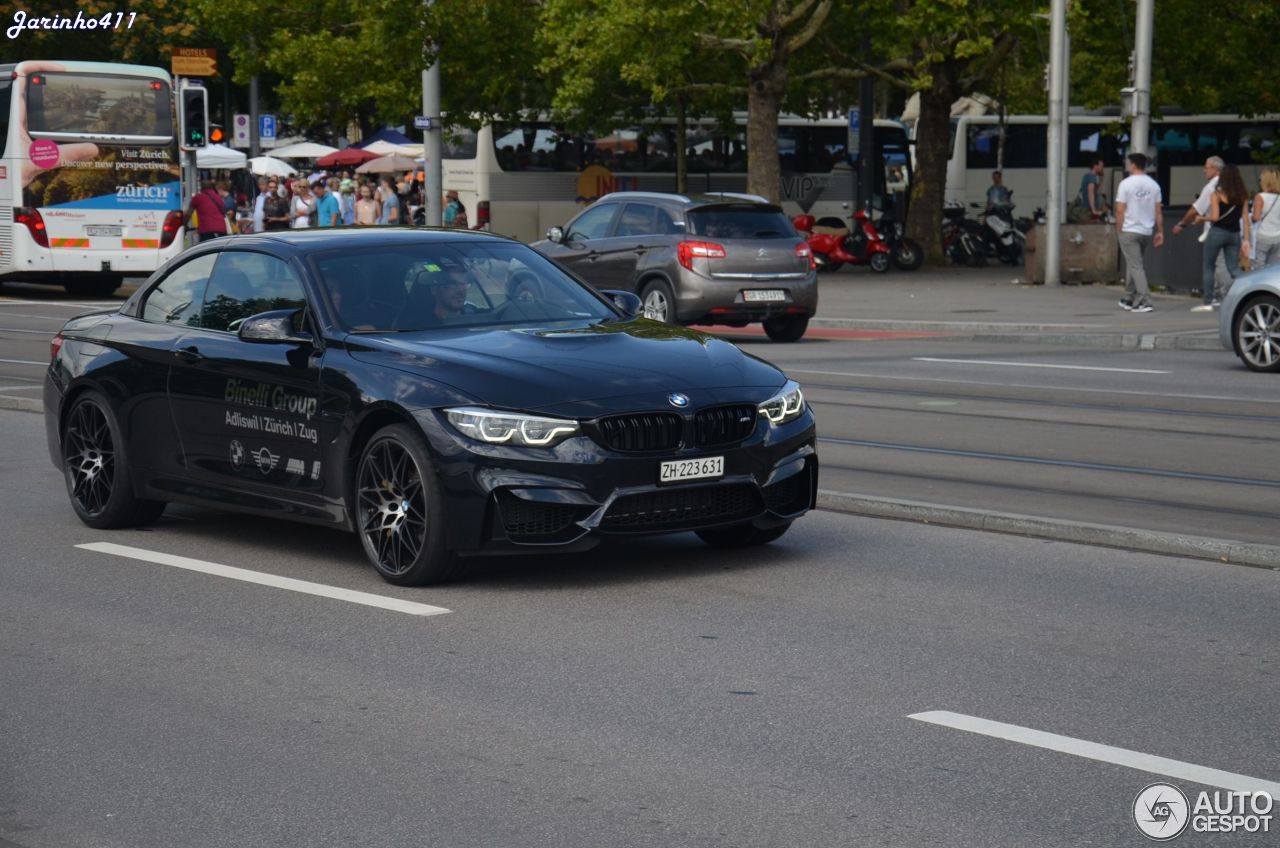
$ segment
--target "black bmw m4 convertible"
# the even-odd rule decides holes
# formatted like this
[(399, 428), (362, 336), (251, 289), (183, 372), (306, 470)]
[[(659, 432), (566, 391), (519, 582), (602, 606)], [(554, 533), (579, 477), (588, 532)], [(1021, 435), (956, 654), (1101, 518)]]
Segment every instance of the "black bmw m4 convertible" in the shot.
[(716, 338), (638, 317), (639, 298), (628, 292), (597, 292), (526, 246), (499, 236), (457, 230), (366, 229), (297, 231), (215, 239), (188, 250), (155, 274), (120, 309), (73, 318), (56, 336), (43, 394), (49, 447), (80, 520), (97, 529), (135, 526), (156, 520), (169, 502), (197, 504), (347, 528), (359, 534), (369, 559), (386, 580), (402, 585), (455, 578), (469, 554), (586, 550), (604, 537), (694, 531), (711, 546), (759, 545), (773, 541), (814, 504), (818, 473), (814, 420), (799, 386), (776, 368)]

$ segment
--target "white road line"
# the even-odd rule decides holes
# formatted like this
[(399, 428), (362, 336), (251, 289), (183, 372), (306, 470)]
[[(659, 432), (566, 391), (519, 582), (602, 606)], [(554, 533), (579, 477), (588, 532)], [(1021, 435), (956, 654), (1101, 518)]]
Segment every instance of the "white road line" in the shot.
[(0, 391), (17, 390), (33, 390), (40, 389), (43, 387), (37, 383), (33, 385), (8, 385), (0, 386)]
[(1150, 773), (1230, 790), (1247, 792), (1266, 791), (1274, 798), (1280, 795), (1280, 783), (1088, 741), (947, 711), (931, 711), (909, 715), (911, 719), (1112, 764)]
[(10, 359), (0, 359), (0, 363), (28, 365), (47, 367), (49, 363), (47, 362)]
[(452, 612), (445, 608), (253, 571), (200, 560), (111, 543), (99, 542), (75, 545), (81, 549), (184, 569), (246, 582), (339, 600), (419, 616), (431, 616)]
[(1280, 404), (1280, 400), (1250, 397), (1240, 397), (1168, 392), (1150, 392), (1083, 387), (1057, 386), (1048, 387), (1041, 385), (911, 376), (904, 376), (879, 373), (861, 373), (806, 369), (786, 367), (788, 373), (895, 381), (1026, 389), (1043, 389), (1050, 388), (1055, 392), (1070, 392), (1111, 394), (1127, 396), (1229, 401), (1268, 404)]
[(1171, 371), (1140, 369), (1133, 369), (1037, 363), (940, 358), (918, 357), (913, 357), (913, 361), (952, 364), (962, 364), (1019, 367), (1071, 370), (1146, 374), (1169, 374)]
[[(25, 334), (31, 334), (42, 335), (51, 338), (55, 335), (56, 331), (46, 330), (35, 330), (14, 328), (0, 327), (0, 332), (9, 332)], [(14, 316), (5, 316), (9, 318)]]

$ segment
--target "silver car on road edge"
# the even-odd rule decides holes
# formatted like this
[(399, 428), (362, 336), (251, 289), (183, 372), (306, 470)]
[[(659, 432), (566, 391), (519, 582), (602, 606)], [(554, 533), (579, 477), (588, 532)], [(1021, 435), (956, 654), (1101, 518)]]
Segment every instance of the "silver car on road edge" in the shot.
[(1248, 368), (1255, 371), (1270, 372), (1280, 371), (1280, 265), (1274, 264), (1237, 278), (1232, 284), (1223, 300), (1220, 310), (1220, 339), (1224, 347), (1234, 350)]
[(737, 194), (684, 195), (649, 192), (618, 192), (605, 195), (561, 227), (551, 227), (545, 239), (531, 245), (596, 288), (633, 291), (641, 297), (646, 317), (671, 323), (741, 326), (761, 322), (770, 340), (788, 342), (801, 339), (818, 304), (817, 279), (811, 250), (779, 207), (757, 196)]

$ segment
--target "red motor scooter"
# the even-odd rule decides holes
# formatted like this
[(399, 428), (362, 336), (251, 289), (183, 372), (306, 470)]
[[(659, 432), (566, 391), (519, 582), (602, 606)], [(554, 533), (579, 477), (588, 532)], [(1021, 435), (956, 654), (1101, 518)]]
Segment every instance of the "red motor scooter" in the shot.
[(878, 273), (888, 272), (891, 264), (891, 248), (871, 222), (866, 212), (860, 209), (852, 215), (853, 229), (846, 227), (841, 219), (830, 217), (815, 220), (814, 216), (806, 214), (795, 216), (791, 221), (810, 246), (818, 272), (833, 272), (843, 264), (868, 265)]

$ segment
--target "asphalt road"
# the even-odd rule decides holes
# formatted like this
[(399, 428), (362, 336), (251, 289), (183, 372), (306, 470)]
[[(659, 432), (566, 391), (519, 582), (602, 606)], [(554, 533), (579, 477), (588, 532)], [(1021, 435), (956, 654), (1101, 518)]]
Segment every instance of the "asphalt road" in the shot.
[[(923, 711), (950, 711), (1275, 781), (1280, 775), (1274, 715), (1280, 582), (1271, 571), (817, 512), (768, 549), (729, 553), (711, 550), (687, 534), (570, 556), (485, 560), (459, 585), (415, 590), (388, 586), (364, 563), (354, 535), (263, 519), (176, 508), (150, 531), (95, 532), (76, 521), (44, 451), (40, 416), (0, 410), (10, 449), (0, 468), (6, 535), (0, 570), (0, 844), (7, 848), (206, 848), (256, 846), (812, 846), (1140, 845), (1129, 809), (1136, 794), (1159, 775), (911, 719)], [(76, 548), (106, 542), (446, 608), (449, 613), (422, 617)], [(1179, 845), (1261, 845), (1261, 837), (1186, 835)], [(1174, 779), (1187, 792), (1211, 787)]]
[[(725, 332), (747, 350), (777, 363), (802, 383), (819, 419), (823, 488), (835, 491), (1269, 545), (1280, 544), (1280, 398), (1273, 376), (1250, 373), (1227, 351), (1127, 351), (914, 338), (810, 338), (793, 345), (771, 344), (756, 335)], [(38, 398), (50, 334), (69, 316), (121, 300), (76, 301), (51, 288), (6, 284), (0, 303), (0, 396)]]

